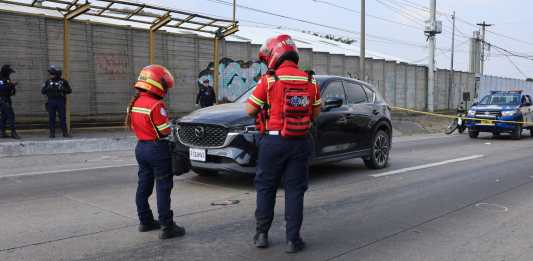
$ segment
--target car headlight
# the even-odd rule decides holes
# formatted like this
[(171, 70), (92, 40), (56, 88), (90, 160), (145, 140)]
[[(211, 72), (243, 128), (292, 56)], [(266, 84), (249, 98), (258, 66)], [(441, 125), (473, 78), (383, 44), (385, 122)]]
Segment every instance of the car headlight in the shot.
[(468, 116), (475, 116), (476, 112), (475, 110), (469, 110), (468, 112)]
[(250, 125), (248, 126), (242, 126), (234, 127), (230, 128), (229, 132), (232, 133), (246, 133), (252, 131), (256, 131), (256, 129), (255, 125)]
[(510, 111), (502, 111), (502, 116), (504, 117), (513, 116), (518, 112), (514, 110)]

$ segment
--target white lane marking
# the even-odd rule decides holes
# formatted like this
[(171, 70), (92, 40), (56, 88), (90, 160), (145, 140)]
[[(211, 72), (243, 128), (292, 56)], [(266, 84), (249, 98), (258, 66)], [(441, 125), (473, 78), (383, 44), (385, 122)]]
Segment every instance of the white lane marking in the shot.
[(464, 157), (433, 163), (427, 164), (411, 167), (395, 170), (378, 174), (370, 175), (371, 176), (376, 178), (380, 177), (393, 175), (400, 174), (408, 172), (435, 167), (449, 164), (454, 163), (472, 160), (477, 159), (484, 157), (484, 155), (474, 155), (472, 156)]
[(72, 172), (84, 171), (93, 170), (97, 170), (124, 167), (137, 166), (137, 163), (133, 164), (134, 163), (129, 163), (131, 164), (113, 165), (95, 167), (91, 167), (81, 168), (72, 169), (52, 170), (47, 171), (31, 172), (23, 173), (8, 175), (0, 175), (0, 179), (5, 178), (9, 178), (25, 176), (35, 176), (52, 174), (56, 174)]

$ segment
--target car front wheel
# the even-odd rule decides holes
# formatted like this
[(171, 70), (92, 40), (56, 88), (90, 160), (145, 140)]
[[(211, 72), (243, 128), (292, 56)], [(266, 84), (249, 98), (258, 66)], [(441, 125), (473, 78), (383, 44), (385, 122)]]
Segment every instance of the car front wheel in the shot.
[(469, 129), (469, 137), (472, 138), (478, 138), (479, 134), (479, 131), (471, 129)]
[(512, 138), (515, 140), (520, 140), (522, 137), (522, 130), (523, 130), (522, 126), (516, 126), (518, 127), (514, 130), (513, 130), (512, 134)]
[(371, 155), (367, 157), (363, 158), (365, 164), (367, 168), (372, 169), (380, 169), (385, 168), (388, 164), (390, 149), (391, 139), (389, 134), (383, 130), (379, 130), (375, 135), (373, 141), (371, 151)]

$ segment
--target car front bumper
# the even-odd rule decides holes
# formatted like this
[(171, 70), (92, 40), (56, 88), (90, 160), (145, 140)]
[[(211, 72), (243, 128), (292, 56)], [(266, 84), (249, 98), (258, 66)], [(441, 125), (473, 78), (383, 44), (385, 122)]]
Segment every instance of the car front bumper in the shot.
[(191, 165), (193, 169), (207, 170), (212, 171), (217, 171), (232, 172), (250, 174), (255, 174), (257, 153), (257, 143), (258, 135), (247, 133), (236, 136), (228, 146), (221, 148), (213, 148), (215, 149), (206, 148), (206, 161), (191, 161)]
[(496, 119), (485, 119), (487, 120), (491, 120), (510, 121), (508, 122), (495, 122), (491, 125), (481, 124), (481, 120), (467, 120), (466, 123), (467, 128), (478, 131), (483, 132), (511, 132), (517, 129), (521, 125), (517, 123), (510, 123), (513, 122), (521, 122), (522, 120), (521, 118), (511, 117), (501, 117)]

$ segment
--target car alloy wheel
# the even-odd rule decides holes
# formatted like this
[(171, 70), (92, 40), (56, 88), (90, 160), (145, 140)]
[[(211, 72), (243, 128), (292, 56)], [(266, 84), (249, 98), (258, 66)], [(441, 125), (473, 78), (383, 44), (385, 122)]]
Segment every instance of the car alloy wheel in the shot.
[(390, 148), (390, 139), (389, 134), (382, 130), (379, 130), (374, 137), (374, 141), (372, 145), (371, 156), (364, 158), (365, 165), (371, 169), (381, 169), (386, 167), (388, 163)]

